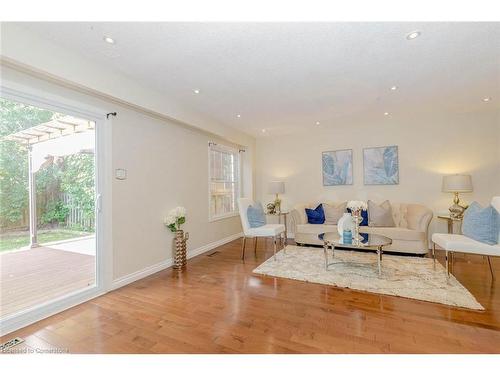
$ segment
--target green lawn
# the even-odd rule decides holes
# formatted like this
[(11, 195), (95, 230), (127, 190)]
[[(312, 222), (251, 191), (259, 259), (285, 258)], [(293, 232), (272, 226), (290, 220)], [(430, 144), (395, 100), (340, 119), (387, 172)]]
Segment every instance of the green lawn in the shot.
[[(87, 236), (95, 233), (77, 231), (62, 229), (55, 229), (51, 230), (38, 230), (38, 242), (41, 244), (56, 241)], [(0, 234), (0, 252), (16, 249), (29, 245), (29, 232), (25, 231), (26, 232), (15, 232)]]

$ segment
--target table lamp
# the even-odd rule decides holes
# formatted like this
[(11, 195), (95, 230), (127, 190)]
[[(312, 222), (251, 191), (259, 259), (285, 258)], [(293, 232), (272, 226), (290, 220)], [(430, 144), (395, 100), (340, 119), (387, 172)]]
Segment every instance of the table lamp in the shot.
[(285, 190), (285, 185), (283, 181), (273, 181), (269, 183), (269, 193), (271, 194), (275, 194), (275, 199), (274, 203), (276, 212), (280, 213), (281, 211), (281, 199), (279, 198), (279, 194), (284, 194)]
[(443, 176), (442, 191), (454, 193), (453, 205), (449, 209), (450, 213), (450, 217), (458, 219), (462, 217), (466, 207), (460, 205), (459, 193), (473, 192), (472, 180), (470, 175), (465, 175), (455, 174), (451, 175)]

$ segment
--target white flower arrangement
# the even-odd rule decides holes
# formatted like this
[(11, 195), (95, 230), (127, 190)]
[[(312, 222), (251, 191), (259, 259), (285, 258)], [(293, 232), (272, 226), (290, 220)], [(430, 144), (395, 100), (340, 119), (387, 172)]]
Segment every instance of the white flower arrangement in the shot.
[(347, 203), (347, 207), (352, 211), (356, 211), (367, 210), (367, 203), (363, 201), (358, 201), (352, 200)]
[(175, 231), (180, 230), (180, 226), (186, 222), (186, 209), (183, 207), (179, 206), (171, 210), (165, 218), (164, 221), (165, 226), (166, 226), (173, 232), (177, 232)]

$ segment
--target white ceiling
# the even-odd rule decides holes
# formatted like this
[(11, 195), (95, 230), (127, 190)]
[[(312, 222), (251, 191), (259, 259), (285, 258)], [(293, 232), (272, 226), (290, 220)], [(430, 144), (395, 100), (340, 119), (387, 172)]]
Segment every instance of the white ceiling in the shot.
[[(371, 121), (375, 118), (384, 118), (384, 112), (390, 112), (389, 121), (405, 114), (423, 111), (458, 112), (499, 109), (500, 99), (500, 23), (25, 23), (20, 25), (77, 53), (118, 70), (132, 78), (161, 91), (204, 116), (257, 136), (263, 135), (261, 129), (265, 128), (269, 134), (309, 130), (320, 120), (322, 127), (334, 126), (354, 119)], [(404, 35), (414, 30), (421, 30), (421, 37), (408, 41)], [(103, 41), (104, 34), (114, 38), (117, 44), (111, 45)], [(492, 101), (484, 103), (482, 97), (492, 97)], [(195, 88), (201, 90), (200, 94), (192, 93)], [(389, 90), (395, 84), (399, 90)]]

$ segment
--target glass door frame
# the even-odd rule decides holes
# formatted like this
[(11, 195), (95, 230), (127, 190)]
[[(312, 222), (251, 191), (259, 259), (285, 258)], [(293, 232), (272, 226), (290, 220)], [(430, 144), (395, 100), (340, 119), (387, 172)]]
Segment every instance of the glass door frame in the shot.
[(81, 107), (61, 97), (54, 99), (50, 93), (45, 95), (45, 91), (24, 87), (20, 90), (2, 82), (0, 86), (0, 97), (28, 105), (89, 120), (95, 122), (95, 212), (96, 261), (95, 284), (93, 285), (23, 310), (8, 316), (0, 320), (0, 336), (16, 330), (65, 310), (103, 294), (111, 288), (111, 273), (110, 267), (112, 263), (110, 251), (104, 254), (103, 248), (111, 249), (110, 245), (105, 247), (105, 241), (111, 241), (106, 236), (105, 226), (110, 228), (111, 220), (110, 204), (106, 204), (105, 196), (110, 196), (110, 184), (105, 178), (111, 169), (111, 160), (110, 155), (105, 156), (104, 149), (111, 149), (107, 146), (111, 144), (110, 120), (106, 119), (105, 111), (97, 108), (90, 108), (83, 103)]

